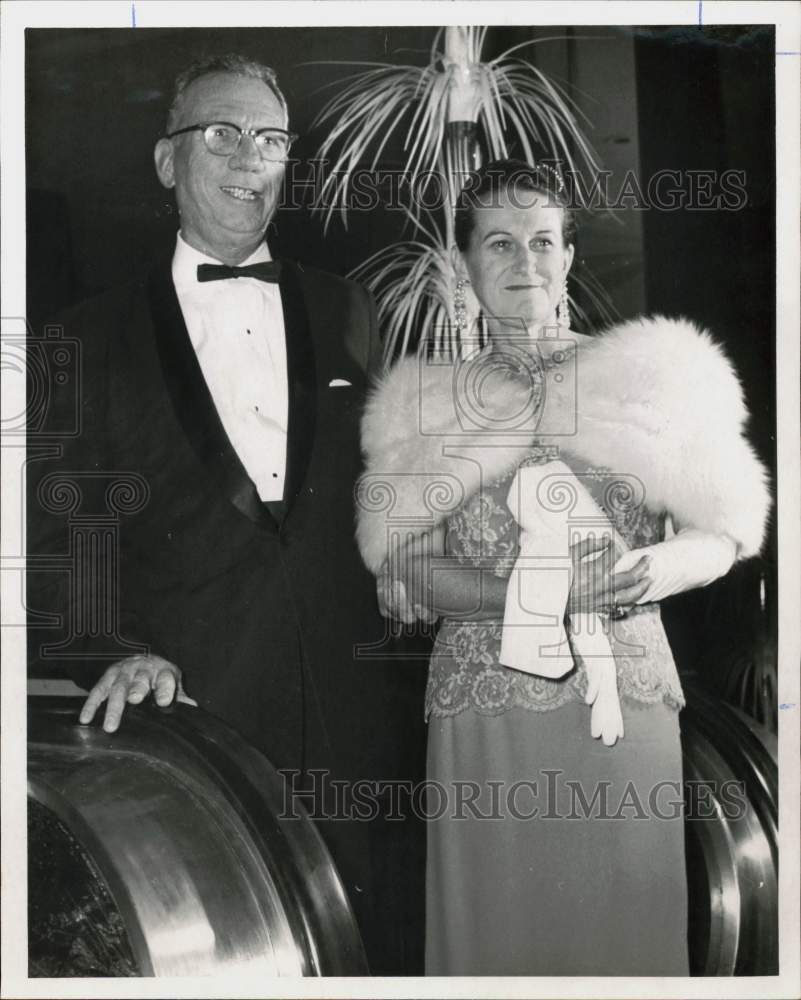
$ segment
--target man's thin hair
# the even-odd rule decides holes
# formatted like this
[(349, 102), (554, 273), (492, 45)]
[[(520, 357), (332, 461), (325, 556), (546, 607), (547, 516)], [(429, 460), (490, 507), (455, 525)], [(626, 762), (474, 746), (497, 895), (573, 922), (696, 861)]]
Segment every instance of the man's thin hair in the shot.
[(228, 53), (205, 57), (194, 62), (176, 77), (173, 97), (167, 117), (167, 132), (173, 131), (177, 125), (184, 93), (191, 83), (202, 77), (217, 73), (229, 73), (262, 81), (273, 93), (288, 119), (288, 108), (286, 100), (278, 85), (276, 73), (271, 67), (237, 53)]

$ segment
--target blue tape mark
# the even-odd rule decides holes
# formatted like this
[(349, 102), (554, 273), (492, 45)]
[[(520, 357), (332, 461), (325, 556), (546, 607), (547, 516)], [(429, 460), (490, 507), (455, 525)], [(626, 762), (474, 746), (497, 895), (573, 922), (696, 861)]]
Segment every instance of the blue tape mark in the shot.
[(699, 0), (698, 5), (698, 23), (699, 27), (703, 25), (702, 14), (703, 16), (703, 0)]
[(780, 710), (788, 710), (797, 707), (797, 703), (782, 703), (778, 706)]
[(801, 56), (801, 51), (778, 51), (774, 54), (779, 55), (790, 55)]
[(136, 17), (135, 0), (132, 0), (131, 5), (131, 9), (132, 27), (136, 29)]

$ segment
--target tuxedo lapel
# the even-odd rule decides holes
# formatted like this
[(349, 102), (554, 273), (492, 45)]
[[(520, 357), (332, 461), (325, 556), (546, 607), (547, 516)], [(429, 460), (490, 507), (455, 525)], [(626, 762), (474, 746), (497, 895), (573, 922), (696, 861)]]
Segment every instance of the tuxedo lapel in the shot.
[(201, 462), (221, 486), (231, 503), (248, 519), (273, 531), (277, 530), (276, 521), (259, 497), (255, 485), (248, 475), (229, 439), (220, 420), (188, 334), (172, 279), (170, 260), (164, 260), (151, 271), (149, 283), (150, 309), (163, 375), (174, 409), (186, 435)]
[(287, 462), (284, 495), (284, 517), (288, 516), (304, 482), (314, 443), (317, 404), (316, 393), (316, 370), (314, 348), (299, 266), (289, 262), (283, 262), (279, 284), (281, 293), (286, 338), (289, 403)]

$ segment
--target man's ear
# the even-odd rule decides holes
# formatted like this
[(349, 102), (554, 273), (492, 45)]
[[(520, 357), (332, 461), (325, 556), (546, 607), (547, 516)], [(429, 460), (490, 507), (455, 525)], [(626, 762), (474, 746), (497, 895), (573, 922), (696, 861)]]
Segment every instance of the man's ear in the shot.
[(172, 188), (175, 186), (174, 169), (174, 148), (172, 143), (169, 139), (161, 138), (156, 144), (154, 151), (154, 158), (157, 175), (160, 181), (165, 188)]

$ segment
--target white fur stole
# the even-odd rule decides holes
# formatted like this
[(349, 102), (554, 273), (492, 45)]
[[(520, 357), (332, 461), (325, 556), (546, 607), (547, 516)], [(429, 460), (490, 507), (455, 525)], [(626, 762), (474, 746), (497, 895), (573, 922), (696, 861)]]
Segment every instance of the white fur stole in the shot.
[(548, 340), (539, 342), (550, 362), (540, 385), (493, 370), (487, 356), (457, 364), (435, 363), (416, 357), (403, 358), (389, 371), (368, 399), (361, 430), (367, 468), (357, 487), (357, 539), (365, 564), (376, 574), (387, 557), (391, 537), (425, 532), (455, 511), (477, 490), (518, 465), (534, 444), (557, 446), (560, 454), (636, 478), (645, 486), (644, 503), (653, 513), (669, 512), (678, 526), (727, 535), (737, 542), (739, 559), (760, 552), (771, 502), (766, 472), (744, 435), (747, 412), (739, 382), (729, 359), (709, 335), (684, 319), (639, 318), (614, 327), (594, 338), (582, 338), (575, 352), (554, 353)]

